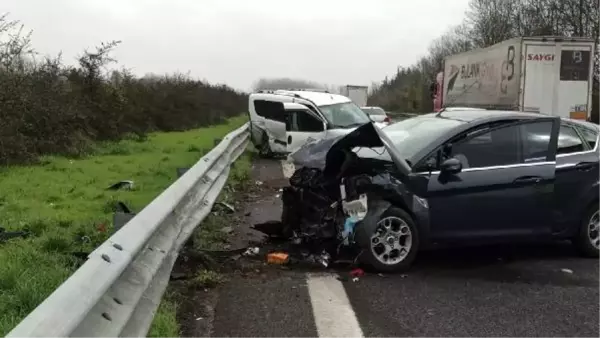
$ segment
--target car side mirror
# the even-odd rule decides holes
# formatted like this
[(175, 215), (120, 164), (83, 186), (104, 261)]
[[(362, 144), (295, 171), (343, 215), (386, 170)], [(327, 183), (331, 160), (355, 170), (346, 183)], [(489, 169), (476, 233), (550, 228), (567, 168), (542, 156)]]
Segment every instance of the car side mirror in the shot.
[(462, 171), (462, 165), (461, 161), (456, 158), (449, 158), (442, 162), (440, 169), (441, 173), (450, 174), (456, 174)]

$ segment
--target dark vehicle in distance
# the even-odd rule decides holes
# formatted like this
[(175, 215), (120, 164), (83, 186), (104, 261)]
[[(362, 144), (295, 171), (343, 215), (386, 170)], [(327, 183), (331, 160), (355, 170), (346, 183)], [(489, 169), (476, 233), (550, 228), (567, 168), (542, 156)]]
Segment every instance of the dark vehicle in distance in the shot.
[(598, 126), (591, 123), (543, 115), (506, 111), (473, 110), (444, 112), (410, 118), (380, 129), (369, 123), (338, 139), (321, 140), (298, 151), (291, 157), (303, 167), (296, 171), (282, 197), (284, 204), (282, 220), (288, 232), (308, 234), (307, 240), (342, 242), (348, 232), (343, 223), (349, 216), (340, 206), (345, 201), (364, 200), (366, 214), (353, 227), (350, 244), (360, 251), (359, 259), (380, 271), (397, 271), (409, 267), (419, 250), (441, 244), (487, 243), (538, 240), (570, 239), (584, 256), (598, 257), (600, 241), (599, 232), (599, 179)]

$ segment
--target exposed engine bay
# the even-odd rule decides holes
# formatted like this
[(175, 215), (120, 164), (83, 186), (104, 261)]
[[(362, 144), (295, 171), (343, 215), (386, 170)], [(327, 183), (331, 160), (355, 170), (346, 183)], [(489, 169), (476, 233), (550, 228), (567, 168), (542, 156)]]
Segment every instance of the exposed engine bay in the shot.
[[(282, 219), (284, 236), (301, 241), (315, 252), (325, 250), (332, 256), (339, 254), (342, 247), (354, 252), (362, 248), (355, 241), (356, 229), (362, 226), (367, 214), (376, 210), (369, 210), (375, 201), (397, 199), (401, 196), (409, 197), (403, 183), (399, 179), (398, 167), (391, 161), (359, 156), (355, 153), (357, 147), (384, 147), (380, 140), (373, 140), (372, 135), (359, 135), (362, 127), (339, 140), (323, 140), (301, 149), (292, 157), (309, 164), (295, 171), (290, 180), (290, 186), (284, 188), (282, 195), (283, 204)], [(360, 142), (347, 142), (348, 137), (352, 137)]]

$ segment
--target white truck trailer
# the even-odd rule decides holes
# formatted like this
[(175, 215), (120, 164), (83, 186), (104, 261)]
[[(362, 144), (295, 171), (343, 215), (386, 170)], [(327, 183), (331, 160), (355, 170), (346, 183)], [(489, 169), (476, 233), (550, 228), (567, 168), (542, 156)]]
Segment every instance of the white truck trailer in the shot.
[(588, 118), (592, 110), (593, 63), (595, 44), (593, 39), (589, 38), (543, 37), (521, 37), (508, 40), (483, 49), (478, 49), (446, 57), (444, 61), (444, 71), (438, 74), (434, 91), (434, 107), (437, 111), (443, 107), (471, 107), (539, 112), (545, 114), (584, 120)]
[(357, 106), (362, 107), (367, 106), (368, 86), (364, 86), (346, 85), (341, 88), (341, 94), (351, 99)]

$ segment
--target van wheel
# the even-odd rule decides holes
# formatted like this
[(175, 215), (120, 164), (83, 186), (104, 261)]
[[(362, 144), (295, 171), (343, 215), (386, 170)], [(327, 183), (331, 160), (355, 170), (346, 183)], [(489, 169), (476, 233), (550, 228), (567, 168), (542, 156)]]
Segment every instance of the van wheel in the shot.
[(363, 243), (362, 252), (360, 255), (360, 260), (378, 271), (387, 272), (396, 272), (408, 269), (414, 260), (416, 256), (419, 246), (419, 234), (414, 222), (408, 213), (401, 209), (393, 206), (386, 210), (375, 224), (362, 224), (363, 228), (357, 229), (356, 236), (357, 243)]
[(269, 144), (268, 139), (266, 132), (262, 134), (261, 142), (258, 148), (259, 152), (260, 157), (269, 158), (273, 156), (272, 151)]
[(588, 208), (581, 222), (579, 232), (577, 236), (574, 240), (574, 243), (582, 255), (588, 257), (599, 257), (600, 247), (600, 212), (598, 204), (594, 203), (590, 208)]

